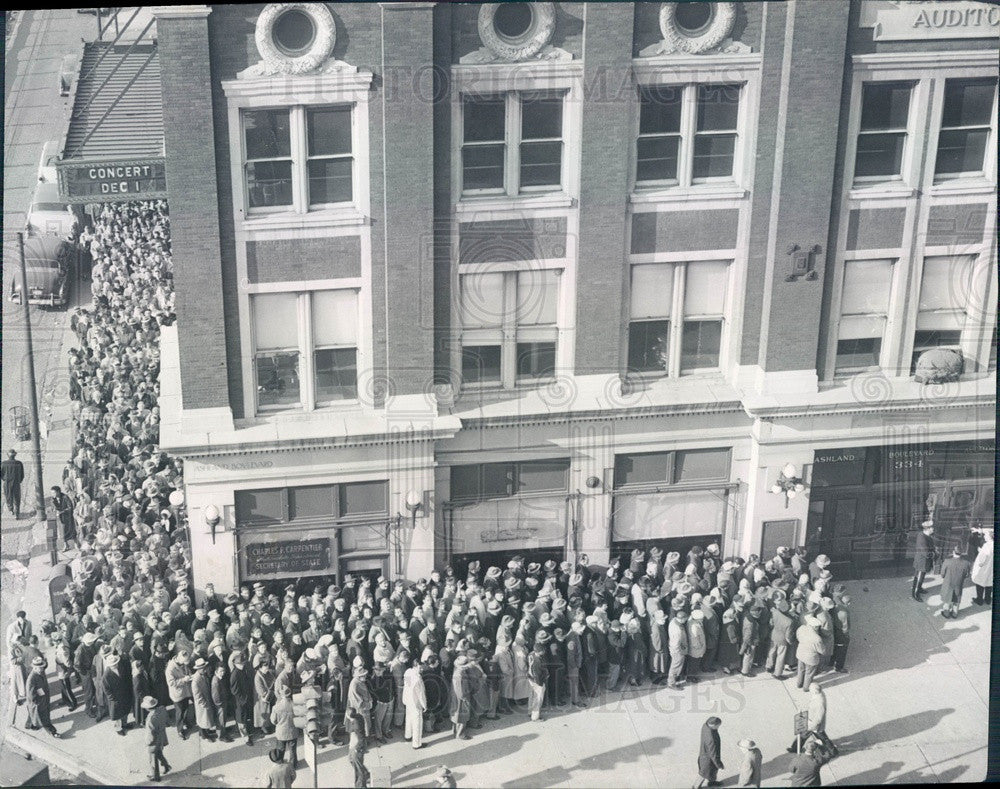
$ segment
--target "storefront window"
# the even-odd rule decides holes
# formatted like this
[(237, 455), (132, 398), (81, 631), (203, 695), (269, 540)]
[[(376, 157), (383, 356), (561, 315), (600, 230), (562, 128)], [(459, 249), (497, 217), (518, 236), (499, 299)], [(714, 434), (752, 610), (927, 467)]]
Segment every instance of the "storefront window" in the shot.
[(289, 489), (290, 511), (290, 519), (295, 519), (319, 517), (333, 517), (337, 514), (334, 496), (335, 487), (331, 486), (311, 486)]
[(615, 465), (615, 487), (641, 484), (668, 483), (671, 458), (671, 453), (642, 453), (642, 454), (617, 455)]
[(285, 509), (285, 489), (270, 489), (253, 491), (237, 491), (235, 498), (237, 522), (249, 524), (271, 524), (280, 523), (286, 520)]
[(457, 466), (451, 467), (451, 485), (450, 500), (455, 501), (470, 501), (510, 497), (516, 494), (566, 490), (569, 459), (548, 460)]
[(730, 451), (727, 447), (722, 449), (687, 450), (677, 452), (675, 462), (675, 481), (679, 483), (716, 479), (728, 479), (730, 467)]
[(363, 482), (340, 485), (340, 516), (347, 516), (383, 512), (387, 511), (387, 485), (382, 482)]
[(558, 490), (565, 490), (567, 486), (567, 475), (569, 468), (569, 460), (551, 460), (527, 462), (519, 464), (518, 473), (518, 493), (527, 493)]
[(236, 491), (235, 496), (237, 525), (258, 525), (291, 524), (325, 519), (330, 521), (355, 515), (387, 513), (388, 486), (385, 481), (340, 484)]

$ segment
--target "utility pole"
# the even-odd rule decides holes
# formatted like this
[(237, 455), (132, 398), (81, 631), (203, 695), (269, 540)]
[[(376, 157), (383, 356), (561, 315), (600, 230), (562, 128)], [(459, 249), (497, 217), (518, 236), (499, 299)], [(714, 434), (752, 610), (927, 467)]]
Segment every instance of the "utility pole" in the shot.
[[(23, 308), (28, 374), (32, 448), (34, 460), (36, 504), (36, 512), (39, 519), (47, 522), (42, 469), (42, 463), (39, 430), (40, 426), (37, 395), (28, 291), (28, 283), (24, 245), (24, 233), (17, 232), (21, 280), (21, 303)], [(58, 561), (56, 547), (57, 535), (55, 539), (50, 537), (50, 559), (53, 567)]]

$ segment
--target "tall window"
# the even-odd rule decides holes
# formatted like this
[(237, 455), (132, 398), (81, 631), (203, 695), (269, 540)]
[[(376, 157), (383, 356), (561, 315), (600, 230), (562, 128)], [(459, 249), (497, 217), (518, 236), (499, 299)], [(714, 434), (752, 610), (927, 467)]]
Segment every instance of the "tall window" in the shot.
[(995, 114), (996, 80), (992, 78), (982, 79), (948, 79), (945, 83), (943, 110), (934, 175), (945, 178), (981, 174), (984, 169), (985, 156), (991, 133), (991, 121)]
[(924, 259), (911, 364), (911, 372), (915, 371), (917, 360), (923, 351), (940, 347), (959, 348), (966, 321), (967, 309), (973, 281), (974, 256), (932, 256)]
[(623, 454), (615, 456), (614, 488), (634, 486), (667, 485), (729, 479), (731, 449), (725, 448), (704, 449), (646, 453)]
[(279, 109), (244, 110), (241, 115), (244, 139), (244, 177), (247, 207), (252, 212), (291, 210), (299, 212), (351, 203), (353, 196), (352, 105), (336, 105), (328, 107), (299, 107)]
[(557, 309), (561, 271), (554, 268), (511, 272), (464, 274), (460, 276), (460, 308), (462, 327), (462, 378), (464, 383), (500, 384), (508, 386), (554, 375), (557, 333)]
[(845, 262), (835, 366), (835, 374), (852, 374), (879, 364), (882, 341), (885, 334), (892, 281), (893, 260), (853, 260)]
[(855, 164), (855, 178), (865, 180), (883, 180), (900, 178), (902, 174), (902, 165), (908, 133), (910, 103), (913, 84), (909, 82), (873, 82), (864, 84), (862, 92), (862, 109)]
[(639, 89), (640, 118), (637, 151), (636, 184), (641, 187), (650, 187), (733, 180), (738, 140), (738, 125), (741, 84), (704, 84), (683, 86), (644, 86)]
[(670, 375), (719, 368), (729, 271), (729, 263), (725, 261), (700, 261), (687, 263), (634, 264), (631, 270), (628, 369), (633, 372), (663, 372)]
[(388, 509), (388, 484), (384, 481), (366, 481), (353, 483), (235, 491), (236, 522), (241, 526), (271, 526), (285, 524), (303, 524), (386, 513)]
[(254, 362), (258, 408), (266, 410), (299, 406), (310, 408), (357, 397), (357, 292), (352, 289), (299, 293), (256, 294), (251, 296), (254, 345)]
[(462, 192), (468, 194), (506, 194), (514, 196), (525, 192), (558, 190), (562, 184), (563, 132), (564, 102), (563, 94), (510, 92), (499, 96), (477, 96), (467, 95), (463, 97)]

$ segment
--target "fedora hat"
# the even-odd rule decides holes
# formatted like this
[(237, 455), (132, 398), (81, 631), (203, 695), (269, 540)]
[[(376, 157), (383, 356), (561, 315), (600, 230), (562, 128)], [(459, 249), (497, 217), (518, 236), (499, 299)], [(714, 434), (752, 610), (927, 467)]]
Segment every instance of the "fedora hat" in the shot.
[(157, 698), (150, 696), (145, 696), (141, 702), (141, 707), (144, 709), (151, 710), (155, 708), (158, 704)]
[(540, 630), (536, 633), (535, 640), (535, 644), (545, 644), (551, 640), (550, 634), (545, 630)]
[(208, 666), (207, 662), (204, 658), (199, 656), (195, 661), (192, 668), (196, 671), (200, 670)]
[(86, 632), (82, 637), (82, 643), (89, 646), (94, 644), (98, 639), (97, 634), (90, 632)]
[[(119, 664), (120, 660), (119, 655), (112, 653), (105, 658), (105, 665), (108, 669)], [(40, 657), (36, 657), (32, 662), (33, 665), (44, 665), (44, 659)]]
[(832, 563), (828, 556), (824, 554), (820, 554), (820, 555), (816, 557), (815, 561), (818, 567), (823, 568), (827, 567)]

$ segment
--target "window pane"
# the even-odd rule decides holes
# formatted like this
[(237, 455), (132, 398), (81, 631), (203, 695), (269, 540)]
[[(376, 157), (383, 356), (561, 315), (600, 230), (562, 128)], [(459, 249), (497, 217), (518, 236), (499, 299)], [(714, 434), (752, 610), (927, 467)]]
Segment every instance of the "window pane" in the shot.
[(642, 264), (632, 266), (630, 293), (631, 315), (632, 319), (653, 318), (665, 318), (670, 316), (671, 312), (674, 271), (674, 266), (670, 264)]
[(325, 402), (357, 398), (357, 352), (355, 348), (318, 349), (314, 353), (315, 377), (315, 398), (317, 402)]
[(292, 205), (292, 166), (290, 161), (248, 162), (246, 168), (247, 189), (250, 208)]
[(569, 465), (569, 460), (544, 460), (540, 461), (521, 462), (518, 466), (518, 493), (525, 493), (547, 491), (566, 490)]
[(681, 112), (683, 87), (665, 87), (640, 88), (640, 134), (663, 133), (679, 133)]
[(555, 342), (517, 342), (517, 378), (544, 377), (552, 377), (555, 372), (555, 354), (556, 346)]
[(341, 516), (385, 512), (387, 508), (387, 486), (385, 482), (378, 481), (374, 482), (366, 482), (352, 483), (340, 485)]
[(686, 370), (702, 368), (715, 368), (719, 366), (719, 356), (720, 350), (722, 321), (685, 321), (681, 341), (681, 369)]
[(838, 336), (840, 340), (867, 338), (880, 338), (884, 336), (887, 319), (884, 314), (861, 314), (857, 315), (841, 316), (838, 328)]
[(513, 464), (507, 463), (488, 463), (482, 465), (482, 497), (499, 497), (513, 495)]
[(942, 123), (942, 127), (969, 126), (989, 126), (996, 83), (995, 79), (980, 79), (974, 80), (948, 79), (946, 83)]
[(548, 98), (540, 99), (527, 97), (522, 100), (522, 140), (562, 138), (562, 116), (563, 100), (559, 98)]
[(664, 372), (667, 368), (669, 331), (670, 321), (633, 321), (629, 326), (628, 367), (631, 371), (641, 372), (656, 371)]
[(889, 82), (885, 83), (868, 83), (864, 85), (862, 96), (862, 113), (860, 129), (864, 131), (873, 130), (894, 129), (901, 130), (907, 127), (910, 97), (912, 85), (908, 83)]
[(298, 352), (280, 353), (258, 354), (256, 358), (258, 405), (296, 404), (300, 402), (300, 394), (298, 368)]
[(504, 275), (500, 273), (462, 275), (460, 279), (460, 311), (462, 327), (469, 328), (500, 327), (504, 316)]
[(728, 448), (720, 449), (688, 450), (675, 452), (676, 468), (675, 482), (685, 482), (710, 479), (727, 479), (729, 475), (730, 459), (730, 452)]
[(736, 134), (725, 134), (721, 135), (696, 135), (694, 149), (693, 178), (728, 177), (732, 175), (736, 138)]
[(351, 128), (351, 106), (341, 106), (307, 110), (308, 156), (319, 156), (345, 154), (350, 154), (352, 149)]
[(650, 483), (665, 483), (671, 481), (668, 475), (671, 453), (643, 453), (645, 454), (621, 455), (616, 457), (615, 466), (615, 487), (620, 487), (624, 485)]
[(989, 129), (955, 130), (944, 130), (940, 132), (935, 170), (936, 174), (971, 172), (979, 172), (983, 170), (986, 147), (989, 137)]
[(463, 189), (467, 190), (476, 189), (502, 189), (504, 185), (504, 144), (465, 146), (462, 151), (463, 161)]
[(346, 289), (340, 290), (315, 291), (311, 294), (312, 306), (313, 345), (319, 347), (333, 345), (354, 345), (357, 341), (357, 329), (358, 317), (357, 304), (358, 298), (357, 291)]
[(863, 134), (858, 136), (855, 170), (855, 177), (874, 176), (895, 176), (901, 174), (901, 164), (906, 135), (904, 131), (900, 133), (870, 134)]
[(453, 500), (475, 498), (479, 498), (480, 488), (481, 465), (466, 465), (464, 466), (452, 466), (450, 470), (450, 498)]
[(293, 349), (298, 347), (298, 324), (297, 295), (292, 293), (281, 293), (279, 294), (260, 294), (252, 296), (255, 349), (259, 351), (279, 349)]
[(945, 331), (935, 330), (919, 330), (914, 333), (913, 355), (911, 361), (911, 375), (915, 372), (917, 362), (921, 354), (925, 351), (933, 348), (944, 347), (957, 348), (960, 344), (961, 330), (949, 330)]
[(518, 326), (555, 324), (556, 320), (559, 282), (559, 271), (553, 269), (518, 271), (517, 278), (517, 292), (516, 321)]
[(499, 382), (501, 375), (501, 350), (499, 345), (462, 346), (462, 378), (464, 383)]
[(699, 85), (697, 91), (697, 131), (727, 131), (736, 129), (737, 123), (740, 87), (736, 85)]
[(863, 369), (878, 365), (881, 345), (881, 338), (870, 338), (840, 339), (837, 344), (835, 367), (835, 372), (844, 372)]
[(341, 159), (325, 159), (309, 160), (308, 165), (309, 189), (309, 200), (311, 205), (346, 202), (351, 202), (353, 195), (352, 166), (354, 161), (348, 157)]
[(934, 256), (925, 258), (923, 269), (918, 309), (922, 311), (931, 310), (965, 310), (973, 287), (973, 268), (974, 258), (970, 256)]
[(289, 515), (291, 520), (306, 518), (323, 517), (335, 517), (335, 487), (330, 485), (323, 486), (309, 486), (289, 489)]
[(464, 102), (463, 114), (465, 142), (482, 141), (503, 141), (505, 137), (505, 102), (504, 97), (487, 99), (466, 98)]
[(722, 315), (725, 311), (729, 264), (723, 261), (705, 261), (686, 264), (686, 271), (684, 301), (684, 314), (689, 316), (712, 315)]
[(289, 124), (290, 116), (288, 110), (256, 110), (243, 112), (243, 117), (247, 160), (286, 157), (290, 156), (290, 129)]
[(888, 310), (892, 272), (892, 262), (888, 260), (872, 260), (870, 261), (846, 261), (844, 265), (844, 279), (842, 295), (841, 315), (873, 313), (885, 315)]
[(235, 492), (236, 519), (239, 524), (251, 523), (258, 524), (270, 524), (281, 523), (284, 519), (284, 488), (266, 490), (240, 491)]
[(678, 152), (680, 139), (679, 135), (669, 137), (639, 138), (637, 145), (637, 181), (676, 180), (677, 174)]
[(521, 160), (520, 167), (520, 187), (535, 186), (558, 186), (561, 182), (561, 166), (562, 144), (559, 140), (554, 142), (530, 142), (522, 143), (520, 147)]

